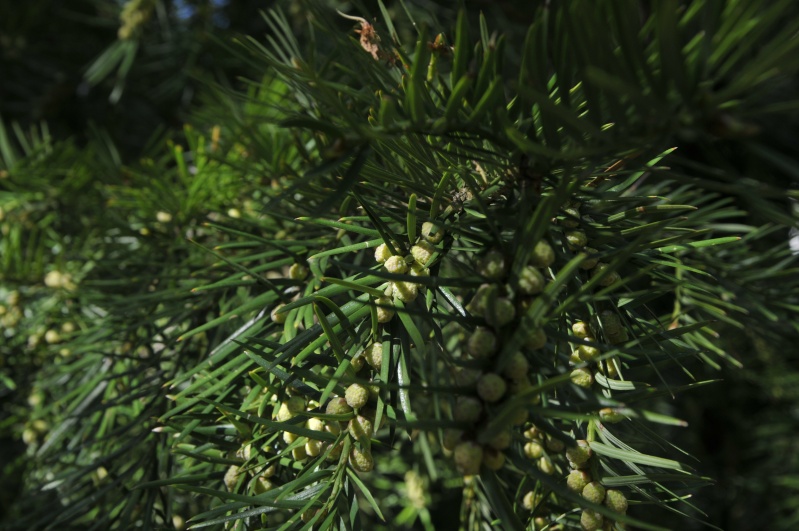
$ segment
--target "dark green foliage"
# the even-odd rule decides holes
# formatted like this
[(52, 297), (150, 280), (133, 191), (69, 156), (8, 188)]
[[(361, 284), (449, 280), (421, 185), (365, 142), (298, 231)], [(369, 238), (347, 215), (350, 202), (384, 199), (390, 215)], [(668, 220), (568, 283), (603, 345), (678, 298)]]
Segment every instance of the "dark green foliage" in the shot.
[[(16, 458), (4, 471), (18, 496), (2, 496), (9, 527), (115, 529), (180, 526), (250, 529), (529, 528), (610, 520), (647, 530), (715, 524), (735, 529), (720, 513), (727, 471), (716, 467), (701, 427), (710, 411), (695, 396), (717, 396), (720, 375), (752, 384), (735, 395), (719, 431), (734, 429), (741, 452), (736, 465), (758, 473), (740, 491), (770, 502), (770, 527), (789, 528), (797, 519), (790, 496), (771, 495), (795, 489), (797, 471), (790, 427), (794, 354), (771, 346), (797, 337), (797, 268), (787, 244), (798, 168), (787, 141), (796, 129), (797, 21), (793, 2), (639, 2), (574, 0), (529, 8), (505, 1), (481, 17), (444, 6), (429, 15), (414, 4), (376, 5), (377, 19), (348, 20), (315, 1), (262, 15), (267, 33), (231, 42), (219, 34), (223, 77), (207, 85), (191, 123), (129, 159), (99, 127), (82, 144), (53, 138), (48, 128), (0, 124), (0, 294), (3, 298), (2, 434)], [(133, 25), (85, 72), (90, 82), (104, 83), (116, 71), (110, 99), (146, 93), (136, 87), (153, 64), (172, 69), (149, 54), (126, 67), (125, 48), (161, 38), (145, 26)], [(182, 71), (153, 92), (167, 102), (191, 88)], [(760, 395), (776, 408), (752, 430), (753, 400)], [(584, 469), (590, 490), (573, 491), (566, 481), (570, 465)], [(183, 33), (169, 42), (197, 59), (197, 40)], [(233, 86), (227, 76), (242, 69), (253, 81)], [(751, 523), (756, 517), (737, 507), (726, 517)], [(165, 9), (164, 3), (131, 2), (138, 10)], [(576, 439), (588, 453), (577, 457)]]
[(227, 84), (248, 70), (240, 58), (226, 53), (216, 39), (227, 41), (240, 32), (257, 35), (266, 31), (263, 19), (255, 15), (258, 9), (268, 8), (270, 3), (245, 0), (222, 2), (207, 0), (168, 1), (148, 0), (127, 3), (107, 0), (34, 0), (22, 6), (11, 0), (3, 0), (0, 5), (4, 15), (0, 21), (0, 70), (4, 73), (0, 87), (0, 116), (26, 125), (46, 121), (58, 137), (76, 137), (82, 144), (97, 133), (97, 126), (110, 137), (125, 160), (135, 159), (155, 134), (179, 127), (195, 103), (200, 87), (211, 82)]

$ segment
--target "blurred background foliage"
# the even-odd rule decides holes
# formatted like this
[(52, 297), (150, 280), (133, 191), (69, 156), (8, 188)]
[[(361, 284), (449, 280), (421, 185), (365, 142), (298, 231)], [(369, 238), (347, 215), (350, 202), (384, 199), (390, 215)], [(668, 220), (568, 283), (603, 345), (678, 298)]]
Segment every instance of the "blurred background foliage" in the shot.
[[(250, 35), (260, 42), (277, 37), (274, 25), (257, 13), (280, 3), (296, 40), (302, 43), (314, 30), (301, 3), (245, 0), (94, 0), (1, 2), (0, 7), (0, 205), (0, 298), (3, 333), (0, 346), (0, 522), (29, 518), (56, 490), (34, 497), (22, 487), (26, 474), (45, 483), (82, 482), (93, 495), (74, 510), (102, 523), (125, 512), (156, 508), (167, 519), (174, 503), (192, 515), (203, 510), (196, 498), (172, 491), (138, 490), (112, 515), (91, 515), (91, 504), (115, 488), (161, 478), (172, 460), (164, 441), (107, 416), (107, 408), (94, 405), (95, 393), (103, 393), (103, 404), (131, 403), (130, 418), (156, 418), (169, 406), (161, 386), (208, 356), (210, 348), (235, 330), (239, 323), (224, 324), (175, 347), (168, 338), (224, 316), (247, 301), (247, 291), (233, 289), (194, 299), (189, 289), (226, 278), (215, 257), (199, 247), (234, 245), (237, 230), (273, 234), (292, 226), (286, 219), (263, 220), (258, 209), (283, 176), (294, 176), (296, 135), (258, 122), (285, 100), (279, 84), (257, 84), (274, 73), (240, 46)], [(712, 257), (740, 309), (745, 327), (719, 326), (719, 340), (735, 363), (700, 366), (696, 379), (721, 381), (683, 395), (668, 413), (687, 420), (691, 428), (668, 433), (697, 460), (699, 474), (717, 479), (717, 485), (700, 490), (693, 500), (711, 523), (724, 529), (795, 529), (799, 522), (799, 379), (797, 271), (786, 252), (788, 193), (799, 179), (794, 147), (799, 131), (796, 102), (797, 78), (782, 75), (747, 108), (704, 114), (701, 94), (688, 112), (653, 116), (674, 126), (680, 157), (673, 163), (689, 169), (732, 168), (749, 181), (717, 184), (718, 192), (747, 213), (735, 221), (750, 228), (771, 224), (741, 252), (720, 250)], [(59, 478), (33, 468), (29, 447), (43, 442), (47, 418), (80, 414), (92, 418), (78, 432), (128, 430), (125, 442), (106, 449), (109, 463), (121, 452), (158, 453), (152, 470), (131, 467), (118, 477), (105, 478), (94, 456), (86, 456), (85, 469)], [(539, 1), (467, 1), (469, 24), (479, 34), (479, 13), (510, 42), (522, 42)], [(460, 3), (409, 0), (384, 3), (404, 42), (415, 39), (413, 22), (432, 27), (453, 27)], [(377, 2), (326, 1), (324, 7), (374, 17), (382, 15)], [(789, 33), (798, 21), (795, 3), (784, 2), (779, 28)], [(742, 2), (740, 27), (758, 23), (757, 2)], [(449, 505), (429, 506), (437, 529), (447, 529)], [(85, 394), (58, 395), (67, 380), (85, 380)], [(737, 60), (762, 60), (758, 46), (741, 46)], [(709, 92), (736, 86), (738, 73), (730, 70)], [(521, 50), (507, 49), (507, 69), (513, 71), (522, 60)], [(335, 17), (329, 23), (349, 34), (353, 22)], [(394, 483), (385, 483), (387, 503), (399, 503)], [(642, 20), (656, 3), (635, 3)], [(750, 193), (753, 183), (769, 184), (768, 194)], [(168, 342), (174, 351), (167, 359), (157, 354)], [(678, 123), (682, 115), (703, 121)], [(770, 200), (784, 208), (767, 208)], [(213, 230), (209, 222), (229, 229)]]

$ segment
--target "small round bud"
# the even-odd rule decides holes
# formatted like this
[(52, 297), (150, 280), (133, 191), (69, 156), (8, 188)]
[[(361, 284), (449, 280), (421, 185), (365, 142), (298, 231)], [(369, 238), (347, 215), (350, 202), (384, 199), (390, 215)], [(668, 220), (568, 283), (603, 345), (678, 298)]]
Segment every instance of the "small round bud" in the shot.
[(252, 456), (252, 444), (246, 444), (240, 448), (236, 452), (236, 457), (249, 461)]
[(543, 439), (544, 435), (544, 432), (535, 426), (533, 424), (529, 429), (525, 430), (524, 435), (528, 440)]
[(586, 247), (582, 250), (589, 255), (580, 265), (581, 269), (585, 270), (589, 270), (594, 268), (598, 264), (599, 258), (595, 255), (598, 255), (598, 252), (595, 248)]
[[(589, 345), (581, 344), (577, 348), (578, 355), (580, 359), (586, 362), (592, 362), (601, 355), (601, 351), (597, 348)], [(594, 338), (585, 338), (590, 341), (594, 341)]]
[(302, 522), (307, 523), (308, 523), (312, 520), (316, 513), (316, 509), (312, 508), (305, 511), (301, 514), (301, 518)]
[(581, 387), (586, 388), (590, 388), (593, 383), (593, 376), (590, 370), (584, 367), (582, 368), (577, 368), (572, 371), (570, 376), (572, 383)]
[(536, 493), (533, 491), (528, 491), (523, 498), (522, 505), (527, 511), (532, 511), (541, 503), (542, 499), (541, 495)]
[(609, 310), (604, 310), (599, 315), (599, 320), (603, 332), (608, 336), (612, 336), (619, 335), (623, 329), (621, 321), (618, 315)]
[(316, 457), (322, 452), (324, 445), (321, 441), (315, 440), (310, 440), (305, 444), (304, 449), (307, 455), (311, 457)]
[(370, 399), (376, 401), (378, 398), (380, 394), (380, 387), (377, 383), (373, 383), (366, 386), (369, 392)]
[[(180, 515), (174, 514), (171, 519), (173, 528), (177, 531), (184, 531), (186, 523), (185, 518)], [(256, 492), (258, 488), (256, 483)]]
[(326, 459), (330, 461), (337, 460), (341, 455), (343, 451), (343, 447), (344, 445), (343, 441), (330, 447), (329, 453), (327, 453)]
[(382, 368), (383, 358), (383, 354), (382, 343), (376, 342), (366, 349), (363, 353), (367, 363), (373, 368), (377, 371), (380, 372)]
[(387, 261), (392, 255), (392, 254), (389, 248), (385, 243), (382, 243), (376, 247), (374, 256), (376, 261), (379, 263), (383, 263)]
[(616, 379), (619, 375), (617, 367), (615, 358), (613, 359), (607, 359), (603, 361), (600, 365), (600, 369), (603, 373), (607, 377), (611, 379)]
[(588, 239), (586, 234), (582, 231), (573, 231), (566, 233), (566, 237), (568, 246), (573, 250), (580, 249), (586, 246)]
[(12, 307), (19, 305), (20, 299), (21, 297), (19, 291), (14, 290), (9, 293), (6, 300), (7, 304)]
[(58, 271), (54, 270), (47, 273), (44, 279), (44, 282), (47, 287), (53, 288), (57, 288), (62, 286), (62, 273)]
[(273, 463), (263, 469), (261, 473), (261, 477), (268, 478), (269, 478), (275, 475), (277, 471), (277, 466)]
[(494, 373), (486, 373), (477, 381), (477, 391), (479, 396), (485, 401), (491, 403), (499, 401), (504, 395), (507, 389), (507, 385), (503, 378)]
[(599, 411), (599, 416), (601, 421), (607, 423), (616, 423), (626, 419), (626, 416), (618, 412), (612, 408), (604, 408)]
[(366, 362), (363, 353), (359, 353), (355, 355), (350, 359), (350, 365), (356, 373), (360, 371)]
[(479, 262), (477, 267), (478, 273), (484, 277), (494, 280), (499, 280), (506, 274), (506, 263), (503, 255), (500, 251), (492, 250), (482, 257)]
[(417, 298), (419, 285), (412, 282), (400, 281), (391, 282), (392, 288), (392, 295), (398, 299), (405, 303), (411, 303)]
[(306, 423), (306, 427), (311, 430), (316, 431), (320, 431), (320, 432), (325, 430), (325, 424), (323, 420), (316, 418), (310, 418)]
[(583, 489), (581, 494), (583, 498), (593, 503), (600, 504), (604, 501), (605, 495), (605, 488), (597, 481), (592, 481), (586, 485)]
[(526, 377), (529, 369), (529, 363), (523, 352), (514, 352), (511, 356), (503, 370), (503, 375), (513, 380), (518, 380)]
[(532, 460), (536, 460), (541, 458), (544, 454), (544, 450), (543, 445), (539, 442), (534, 440), (526, 443), (524, 447), (524, 452), (527, 457)]
[(302, 397), (294, 396), (281, 404), (276, 417), (279, 422), (284, 422), (294, 417), (299, 413), (305, 411), (305, 401)]
[(99, 466), (93, 470), (91, 474), (92, 482), (96, 486), (105, 481), (108, 476), (108, 469), (103, 466)]
[(348, 414), (352, 412), (352, 408), (348, 404), (346, 399), (342, 397), (336, 397), (331, 399), (328, 403), (326, 407), (326, 413), (332, 415), (339, 415)]
[(457, 368), (453, 373), (453, 383), (458, 386), (469, 387), (475, 386), (477, 382), (482, 374), (479, 370), (475, 369), (461, 368)]
[(585, 322), (581, 321), (576, 321), (572, 326), (572, 332), (577, 338), (584, 339), (590, 336), (590, 331), (589, 326)]
[(356, 471), (363, 472), (370, 472), (374, 467), (374, 460), (372, 454), (367, 450), (361, 450), (357, 448), (352, 448), (349, 458), (349, 463)]
[(484, 316), (488, 323), (497, 328), (504, 326), (512, 321), (515, 316), (515, 308), (513, 302), (507, 298), (503, 297), (496, 297), (493, 301), (489, 300), (486, 305)]
[(375, 301), (378, 306), (376, 307), (377, 319), (379, 323), (386, 323), (390, 321), (396, 313), (393, 309), (392, 301), (387, 297), (380, 297)]
[(602, 514), (588, 509), (582, 510), (580, 521), (583, 530), (588, 531), (597, 531), (602, 528), (604, 521)]
[(529, 378), (526, 374), (520, 374), (515, 378), (511, 379), (510, 383), (508, 387), (508, 393), (515, 395), (521, 393), (532, 387), (532, 383)]
[(473, 397), (460, 397), (457, 401), (453, 410), (453, 419), (458, 422), (471, 423), (475, 423), (479, 418), (482, 413), (483, 407), (481, 401)]
[(430, 275), (429, 270), (425, 267), (417, 262), (414, 262), (410, 267), (410, 275), (417, 277), (429, 277)]
[(377, 409), (371, 406), (367, 405), (366, 407), (359, 411), (362, 417), (369, 419), (374, 427), (375, 431), (385, 426), (386, 422), (386, 416), (384, 413), (380, 418), (380, 425), (375, 425), (375, 421), (377, 420)]
[(501, 469), (504, 466), (506, 458), (502, 452), (497, 450), (490, 447), (486, 447), (488, 448), (484, 448), (483, 457), (483, 463), (488, 469), (496, 471)]
[(293, 280), (304, 280), (308, 277), (309, 272), (308, 268), (304, 265), (299, 263), (293, 263), (289, 270), (289, 278)]
[(480, 445), (472, 441), (466, 441), (457, 445), (453, 451), (455, 464), (459, 473), (465, 476), (473, 475), (478, 473), (483, 459), (483, 450)]
[(545, 331), (541, 328), (534, 328), (536, 329), (529, 330), (526, 336), (525, 341), (525, 346), (530, 349), (535, 350), (543, 348), (547, 342), (547, 337)]
[(28, 396), (28, 400), (27, 401), (30, 407), (35, 407), (40, 405), (44, 399), (44, 395), (39, 392), (35, 392)]
[(617, 344), (626, 342), (629, 340), (629, 336), (628, 332), (626, 328), (622, 328), (617, 335), (607, 335), (608, 342), (612, 344)]
[(22, 434), (22, 438), (23, 442), (27, 445), (32, 445), (36, 443), (38, 436), (34, 429), (26, 428)]
[(524, 408), (518, 408), (513, 414), (511, 421), (512, 425), (516, 426), (520, 426), (526, 423), (529, 417), (529, 411)]
[(444, 229), (438, 226), (431, 222), (424, 222), (422, 225), (422, 229), (421, 231), (422, 237), (432, 244), (436, 244), (443, 240), (445, 233)]
[(290, 432), (287, 431), (283, 432), (282, 437), (283, 441), (287, 444), (291, 444), (297, 440), (298, 436), (297, 434)]
[(492, 331), (484, 327), (477, 327), (468, 340), (467, 347), (467, 351), (473, 358), (484, 358), (489, 356), (494, 353), (498, 345), (496, 337)]
[(158, 222), (163, 223), (168, 223), (172, 221), (172, 215), (168, 212), (162, 211), (160, 211), (156, 213), (156, 218)]
[(283, 303), (279, 304), (271, 311), (270, 316), (272, 321), (279, 324), (283, 324), (286, 321), (288, 314), (287, 312), (277, 313), (286, 305)]
[(389, 273), (398, 274), (403, 274), (407, 272), (408, 266), (404, 259), (404, 258), (395, 255), (390, 257), (385, 261), (384, 265), (386, 269)]
[(561, 221), (561, 223), (564, 227), (571, 228), (577, 228), (580, 224), (580, 213), (578, 209), (572, 207), (564, 209), (564, 217)]
[(68, 291), (72, 291), (76, 289), (76, 286), (72, 279), (71, 275), (67, 273), (62, 273), (59, 271), (50, 271), (46, 276), (44, 280), (45, 284), (46, 285), (51, 288), (64, 289)]
[(355, 409), (361, 408), (366, 405), (369, 399), (369, 391), (367, 387), (358, 383), (353, 383), (346, 389), (345, 398), (348, 405)]
[(551, 452), (558, 453), (562, 452), (565, 448), (565, 444), (563, 441), (548, 434), (547, 433), (545, 442), (546, 448)]
[(591, 482), (591, 477), (589, 473), (583, 470), (572, 470), (567, 477), (566, 483), (568, 488), (572, 491), (578, 493), (582, 493), (583, 489)]
[(548, 242), (544, 240), (540, 240), (536, 245), (530, 258), (530, 265), (541, 268), (546, 268), (552, 265), (555, 260), (555, 254), (552, 248)]
[(545, 285), (545, 280), (543, 275), (536, 267), (527, 266), (521, 270), (518, 287), (520, 292), (526, 295), (534, 295), (540, 293), (543, 289)]
[(566, 456), (571, 465), (575, 468), (581, 468), (588, 463), (593, 453), (587, 441), (583, 440), (578, 440), (576, 446), (570, 447), (566, 449)]
[(295, 461), (299, 462), (307, 459), (308, 455), (306, 451), (304, 446), (300, 446), (293, 449), (292, 452), (292, 457)]
[(613, 511), (622, 514), (626, 514), (628, 507), (628, 503), (627, 499), (621, 491), (612, 489), (606, 491), (605, 496), (604, 504)]
[[(621, 280), (620, 275), (615, 271), (608, 274), (602, 278), (599, 282), (600, 286), (606, 287), (611, 285)], [(592, 278), (602, 273), (609, 265), (605, 263), (600, 262), (596, 266), (592, 271)]]
[(42, 331), (37, 331), (39, 332), (35, 332), (28, 336), (27, 342), (28, 348), (34, 348), (39, 345), (43, 335)]
[(509, 430), (504, 430), (498, 434), (490, 441), (489, 440), (488, 446), (497, 450), (502, 450), (506, 449), (511, 446), (512, 440), (512, 432)]
[(437, 249), (429, 242), (423, 240), (411, 247), (411, 254), (416, 262), (423, 266), (427, 264)]
[(442, 441), (442, 446), (446, 449), (452, 451), (457, 445), (461, 440), (463, 434), (463, 430), (449, 428), (444, 430)]
[(374, 432), (373, 423), (366, 417), (359, 415), (348, 422), (348, 430), (351, 436), (356, 440), (364, 442), (371, 438)]
[(548, 457), (544, 456), (539, 458), (537, 462), (537, 468), (542, 472), (548, 475), (554, 474), (555, 470), (554, 465)]
[(57, 343), (61, 341), (61, 337), (58, 331), (53, 329), (50, 329), (45, 332), (44, 337), (45, 342), (49, 344), (53, 344)]
[(496, 285), (486, 284), (482, 284), (477, 290), (471, 301), (466, 306), (466, 310), (473, 315), (484, 315), (486, 304), (492, 291), (496, 289)]
[(262, 494), (271, 490), (276, 486), (262, 475), (256, 478), (254, 483), (253, 488), (256, 494)]
[(234, 491), (237, 485), (241, 473), (238, 466), (233, 465), (228, 468), (225, 474), (223, 481), (228, 491)]

